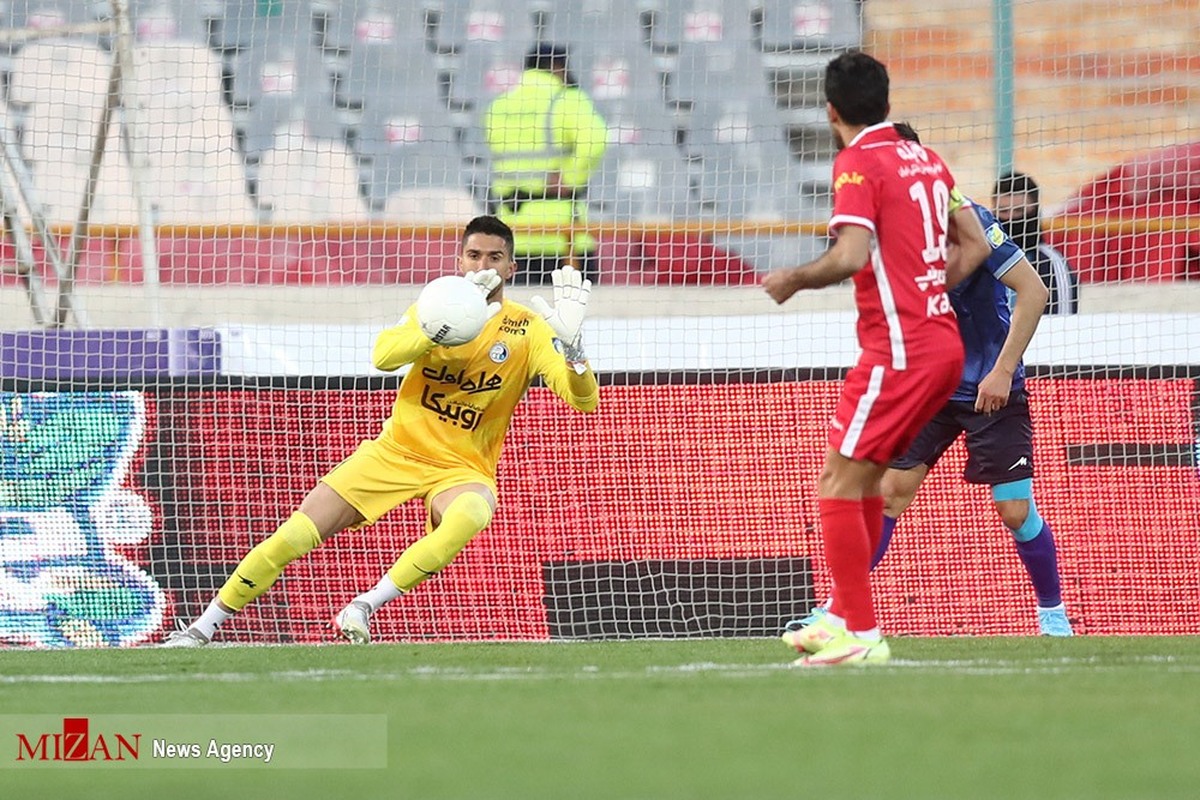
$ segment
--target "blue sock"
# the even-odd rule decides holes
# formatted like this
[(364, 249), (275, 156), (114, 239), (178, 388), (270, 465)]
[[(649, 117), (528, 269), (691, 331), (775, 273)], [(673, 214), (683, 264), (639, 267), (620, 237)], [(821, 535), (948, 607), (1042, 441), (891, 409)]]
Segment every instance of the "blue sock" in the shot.
[(883, 521), (882, 534), (877, 548), (870, 563), (870, 569), (873, 570), (880, 562), (883, 558), (887, 550), (895, 528), (897, 520), (884, 514)]
[(1036, 593), (1039, 607), (1048, 608), (1062, 603), (1060, 580), (1057, 565), (1056, 549), (1052, 533), (1048, 524), (1043, 522), (1041, 529), (1037, 535), (1026, 541), (1015, 541), (1016, 548), (1023, 563)]

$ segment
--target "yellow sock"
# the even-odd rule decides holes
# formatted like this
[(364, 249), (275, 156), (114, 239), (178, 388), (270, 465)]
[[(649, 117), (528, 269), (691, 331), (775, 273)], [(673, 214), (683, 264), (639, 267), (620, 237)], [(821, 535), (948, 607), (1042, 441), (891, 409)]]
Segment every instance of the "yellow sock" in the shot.
[(467, 492), (454, 499), (446, 509), (437, 528), (407, 548), (389, 570), (388, 575), (399, 590), (408, 591), (449, 564), (467, 543), (490, 523), (492, 516), (492, 508), (482, 496), (473, 492)]
[(265, 593), (277, 579), (286, 565), (315, 548), (321, 541), (317, 528), (309, 517), (296, 511), (272, 535), (252, 549), (242, 560), (218, 593), (220, 601), (233, 610), (240, 610), (248, 603)]

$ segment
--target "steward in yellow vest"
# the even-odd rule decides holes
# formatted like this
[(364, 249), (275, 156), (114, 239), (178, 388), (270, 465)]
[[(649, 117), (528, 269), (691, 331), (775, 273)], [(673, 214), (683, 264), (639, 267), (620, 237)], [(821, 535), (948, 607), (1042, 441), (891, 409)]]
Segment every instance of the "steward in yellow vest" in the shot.
[(586, 192), (589, 179), (599, 164), (606, 149), (607, 125), (585, 92), (575, 85), (568, 70), (566, 48), (543, 42), (527, 54), (520, 84), (493, 100), (485, 115), (484, 126), (491, 157), (491, 180), (489, 188), (489, 210), (515, 230), (515, 256), (528, 271), (546, 273), (567, 262), (582, 270), (596, 250), (595, 238), (586, 231)]

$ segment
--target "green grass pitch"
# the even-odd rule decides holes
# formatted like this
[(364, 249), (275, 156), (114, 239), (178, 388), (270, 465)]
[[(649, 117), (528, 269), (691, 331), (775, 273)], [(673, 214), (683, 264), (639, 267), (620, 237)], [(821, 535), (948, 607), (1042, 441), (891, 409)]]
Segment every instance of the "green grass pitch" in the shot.
[[(790, 653), (778, 640), (722, 640), (279, 647), (216, 647), (191, 651), (146, 649), (66, 652), (0, 651), (0, 707), (3, 714), (387, 714), (387, 769), (142, 769), (0, 769), (3, 797), (172, 798), (346, 798), (354, 800), (467, 798), (471, 800), (733, 798), (1194, 798), (1200, 795), (1200, 637), (1077, 638), (1069, 640), (1021, 638), (895, 638), (887, 667), (808, 671), (789, 669)], [(0, 757), (12, 762), (16, 743), (3, 742)]]

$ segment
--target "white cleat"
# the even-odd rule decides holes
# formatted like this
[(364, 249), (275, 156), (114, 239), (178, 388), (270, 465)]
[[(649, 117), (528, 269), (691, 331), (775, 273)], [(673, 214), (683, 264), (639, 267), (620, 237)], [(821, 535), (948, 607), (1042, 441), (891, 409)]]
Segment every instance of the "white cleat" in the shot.
[(162, 648), (195, 648), (204, 646), (209, 644), (211, 640), (193, 628), (181, 628), (169, 633), (166, 637), (158, 646)]
[(370, 607), (367, 603), (360, 601), (352, 601), (335, 616), (333, 625), (338, 635), (353, 644), (366, 644), (370, 643), (369, 619), (372, 612)]

